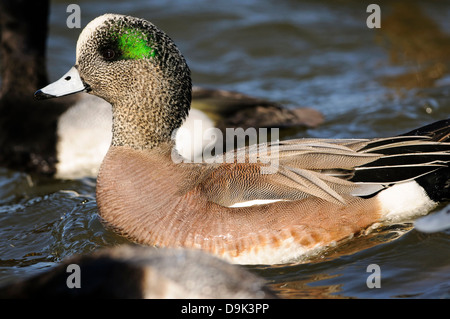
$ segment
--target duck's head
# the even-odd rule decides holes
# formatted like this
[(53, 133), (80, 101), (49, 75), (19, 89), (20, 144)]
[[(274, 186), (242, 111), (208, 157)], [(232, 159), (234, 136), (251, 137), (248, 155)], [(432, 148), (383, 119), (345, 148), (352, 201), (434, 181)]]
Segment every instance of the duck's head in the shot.
[(154, 25), (146, 20), (128, 16), (113, 14), (106, 14), (92, 20), (81, 33), (77, 42), (76, 53), (76, 64), (61, 79), (34, 93), (37, 99), (57, 97), (84, 91), (100, 97), (113, 105), (113, 145), (124, 145), (140, 148), (152, 147), (162, 142), (170, 140), (173, 130), (181, 126), (189, 111), (191, 99), (191, 81), (189, 69), (184, 58), (172, 40)]

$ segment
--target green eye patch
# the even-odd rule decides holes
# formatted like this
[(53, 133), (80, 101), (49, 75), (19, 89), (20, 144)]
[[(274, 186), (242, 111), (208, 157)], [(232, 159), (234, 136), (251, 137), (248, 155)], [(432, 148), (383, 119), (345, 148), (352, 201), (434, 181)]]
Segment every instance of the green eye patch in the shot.
[(156, 50), (152, 45), (152, 41), (149, 41), (146, 35), (139, 31), (134, 29), (127, 29), (118, 37), (117, 41), (118, 47), (121, 53), (121, 59), (132, 59), (149, 58), (153, 58), (157, 55)]

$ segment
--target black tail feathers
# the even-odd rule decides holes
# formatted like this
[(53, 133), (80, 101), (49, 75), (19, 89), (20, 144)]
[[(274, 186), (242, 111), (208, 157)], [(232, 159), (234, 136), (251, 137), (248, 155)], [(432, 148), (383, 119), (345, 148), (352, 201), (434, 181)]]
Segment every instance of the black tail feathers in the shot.
[[(449, 166), (443, 167), (429, 174), (420, 177), (416, 180), (425, 190), (431, 199), (437, 202), (450, 201), (450, 168)], [(427, 136), (436, 142), (450, 142), (450, 118), (432, 123), (402, 135), (405, 136)]]
[(382, 154), (385, 155), (374, 161), (356, 168), (350, 181), (364, 183), (374, 183), (388, 186), (393, 184), (411, 180), (415, 180), (418, 184), (422, 186), (432, 200), (436, 202), (450, 201), (450, 119), (446, 119), (430, 124), (395, 137), (376, 139), (370, 142), (360, 150), (365, 152)]
[(431, 137), (432, 140), (438, 142), (447, 142), (450, 138), (450, 118), (445, 120), (441, 120), (427, 125), (411, 131), (407, 133), (400, 135), (403, 136), (426, 136)]
[(426, 175), (420, 177), (415, 180), (419, 185), (423, 187), (427, 194), (433, 201), (438, 202), (446, 202), (450, 201), (450, 167), (444, 167)]

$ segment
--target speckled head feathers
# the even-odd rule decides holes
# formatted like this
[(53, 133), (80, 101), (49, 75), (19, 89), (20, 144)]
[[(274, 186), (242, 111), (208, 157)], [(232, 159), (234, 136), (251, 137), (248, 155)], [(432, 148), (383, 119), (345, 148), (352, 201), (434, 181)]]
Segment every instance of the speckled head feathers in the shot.
[[(86, 48), (91, 45), (95, 45), (100, 53), (108, 60), (134, 59), (145, 58), (154, 58), (156, 55), (156, 47), (162, 44), (155, 41), (164, 36), (163, 42), (168, 41), (167, 36), (159, 30), (152, 24), (145, 20), (137, 18), (114, 14), (105, 14), (91, 21), (83, 30), (79, 37), (77, 44), (77, 58), (85, 52)], [(108, 50), (114, 50), (117, 56), (104, 56)], [(95, 43), (90, 44), (89, 41), (95, 41)]]
[(91, 21), (82, 32), (77, 43), (76, 58), (76, 67), (80, 74), (81, 79), (90, 87), (91, 93), (104, 99), (113, 105), (113, 145), (124, 145), (140, 148), (152, 147), (164, 141), (169, 141), (173, 130), (179, 127), (189, 111), (191, 98), (191, 82), (189, 69), (184, 58), (172, 40), (163, 32), (151, 23), (143, 19), (128, 16), (113, 14), (105, 14)]

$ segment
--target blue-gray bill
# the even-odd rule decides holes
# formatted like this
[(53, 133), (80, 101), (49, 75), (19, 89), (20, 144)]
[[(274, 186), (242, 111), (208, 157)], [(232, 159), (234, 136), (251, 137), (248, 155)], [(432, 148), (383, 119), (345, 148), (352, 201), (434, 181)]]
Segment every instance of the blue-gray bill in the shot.
[(46, 99), (63, 96), (85, 91), (87, 93), (90, 89), (89, 85), (82, 80), (76, 67), (72, 67), (71, 69), (58, 80), (35, 92), (34, 95), (36, 99)]

